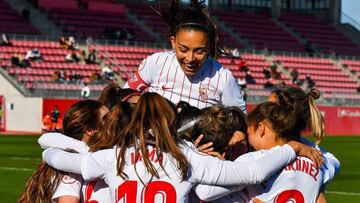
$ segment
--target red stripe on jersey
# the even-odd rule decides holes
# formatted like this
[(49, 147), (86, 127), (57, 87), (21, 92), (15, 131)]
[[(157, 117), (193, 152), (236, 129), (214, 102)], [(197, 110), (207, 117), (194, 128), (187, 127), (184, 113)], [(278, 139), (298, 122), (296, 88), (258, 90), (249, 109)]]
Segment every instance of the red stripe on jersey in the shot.
[(181, 89), (180, 98), (180, 102), (182, 100), (182, 96), (184, 84), (185, 78), (185, 73), (184, 75)]
[(219, 83), (221, 74), (220, 70), (219, 73), (219, 74), (216, 86), (214, 93), (214, 97), (216, 97), (216, 95), (218, 88)]
[(199, 91), (198, 98), (197, 109), (199, 107), (199, 103), (201, 95), (200, 90), (202, 87), (202, 83), (204, 79), (203, 76), (205, 75), (203, 73), (205, 72), (202, 72), (201, 77), (201, 81), (199, 87)]
[(136, 71), (135, 75), (128, 81), (128, 84), (130, 88), (136, 90), (140, 92), (147, 88), (150, 85), (144, 81), (139, 74), (139, 71)]
[(84, 203), (90, 203), (90, 201), (89, 201), (94, 190), (94, 189), (96, 182), (97, 181), (92, 181), (88, 183), (87, 183), (85, 191), (85, 196)]
[(192, 83), (192, 78), (191, 76), (191, 81), (189, 78), (191, 85), (190, 86), (190, 90), (188, 98), (188, 103), (190, 103), (190, 96), (191, 96), (193, 81)]
[[(169, 73), (171, 68), (172, 61), (174, 60), (175, 56), (176, 55), (174, 55), (169, 64), (166, 78), (166, 82), (164, 86), (165, 87), (167, 87), (169, 77)], [(164, 96), (165, 92), (166, 89), (163, 89), (163, 93), (162, 96)]]
[(171, 101), (174, 89), (174, 88), (176, 81), (176, 77), (178, 69), (178, 66), (176, 66), (176, 71), (174, 77), (173, 85), (171, 91), (170, 101)]
[(163, 70), (165, 66), (165, 64), (168, 58), (168, 56), (167, 56), (162, 67), (158, 80), (157, 84), (158, 82), (158, 86), (160, 86), (160, 79), (162, 75)]
[[(210, 92), (210, 87), (211, 77), (209, 77), (208, 86), (207, 90), (208, 89)], [(212, 65), (211, 68), (210, 75), (212, 75), (213, 67)], [(208, 103), (210, 102), (206, 102), (206, 107), (208, 107)]]
[(159, 54), (155, 63), (157, 64), (159, 57), (160, 59), (160, 54)]

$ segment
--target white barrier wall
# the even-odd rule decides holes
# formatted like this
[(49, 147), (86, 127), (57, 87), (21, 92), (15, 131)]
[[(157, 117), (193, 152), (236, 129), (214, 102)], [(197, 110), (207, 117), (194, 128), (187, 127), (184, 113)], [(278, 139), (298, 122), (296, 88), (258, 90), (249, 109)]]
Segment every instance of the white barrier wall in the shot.
[(42, 122), (42, 104), (43, 100), (42, 98), (28, 97), (24, 97), (17, 89), (0, 74), (0, 95), (3, 95), (5, 99), (5, 107), (4, 111), (5, 115), (5, 131), (19, 131), (39, 133), (41, 132)]

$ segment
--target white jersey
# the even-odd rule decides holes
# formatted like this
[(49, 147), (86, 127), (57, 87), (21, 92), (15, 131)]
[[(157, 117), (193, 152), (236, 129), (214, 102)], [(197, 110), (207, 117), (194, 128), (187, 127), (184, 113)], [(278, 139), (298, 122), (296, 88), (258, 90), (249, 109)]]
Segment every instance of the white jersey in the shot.
[(142, 91), (148, 87), (150, 92), (156, 92), (176, 104), (180, 101), (184, 101), (195, 107), (202, 108), (215, 105), (236, 106), (245, 112), (245, 102), (241, 93), (240, 88), (229, 70), (224, 68), (216, 61), (210, 58), (206, 60), (203, 66), (194, 76), (188, 77), (185, 75), (178, 61), (174, 52), (160, 52), (149, 56), (143, 60), (134, 76), (123, 86)]
[[(298, 156), (295, 161), (289, 164), (283, 169), (261, 184), (249, 186), (240, 185), (236, 188), (224, 188), (211, 186), (199, 185), (195, 188), (196, 193), (203, 199), (207, 201), (211, 201), (215, 203), (236, 202), (242, 203), (249, 202), (253, 196), (264, 202), (270, 202), (274, 203), (279, 202), (286, 202), (292, 199), (297, 203), (304, 202), (310, 203), (312, 202), (316, 202), (320, 189), (325, 184), (332, 180), (336, 172), (339, 170), (340, 164), (335, 157), (328, 153), (325, 158), (325, 164), (319, 169), (315, 168), (311, 160), (307, 158)], [(235, 160), (237, 162), (243, 162), (254, 161), (265, 156), (269, 152), (266, 150), (262, 150), (260, 151), (248, 153)], [(217, 199), (217, 197), (222, 196), (225, 194), (230, 194)]]
[(58, 202), (58, 198), (62, 196), (73, 196), (79, 198), (80, 202), (89, 203), (89, 202), (96, 203), (110, 203), (111, 201), (110, 192), (109, 188), (106, 183), (102, 179), (98, 179), (91, 181), (84, 181), (81, 175), (72, 173), (68, 173), (70, 174), (64, 176), (58, 186), (52, 198), (52, 202)]
[[(81, 175), (73, 173), (69, 173), (63, 177), (57, 188), (51, 200), (56, 203), (61, 196), (73, 196), (78, 198), (82, 202), (89, 203), (87, 202), (97, 203), (95, 202), (104, 203), (111, 203), (110, 191), (108, 186), (102, 179), (98, 179), (90, 181), (84, 181)], [(60, 133), (45, 133), (40, 137), (38, 141), (41, 147), (44, 149), (51, 147), (59, 148), (64, 150), (69, 149), (75, 150), (80, 153), (88, 153), (89, 148), (86, 143), (64, 135)]]
[[(222, 161), (214, 157), (199, 152), (189, 143), (180, 147), (181, 151), (187, 158), (189, 165), (187, 177), (182, 181), (181, 174), (174, 159), (170, 154), (164, 153), (157, 157), (155, 149), (149, 146), (147, 152), (160, 178), (152, 177), (145, 167), (139, 154), (138, 158), (134, 158), (136, 153), (134, 148), (128, 148), (125, 153), (126, 163), (123, 171), (129, 178), (124, 179), (117, 175), (117, 157), (118, 151), (116, 147), (112, 149), (102, 150), (84, 155), (75, 154), (56, 149), (48, 149), (44, 151), (43, 156), (44, 160), (50, 165), (55, 168), (65, 171), (81, 173), (85, 180), (90, 180), (96, 178), (102, 178), (109, 186), (113, 203), (114, 202), (188, 202), (188, 194), (195, 183), (223, 185), (252, 184), (259, 183), (267, 179), (275, 172), (289, 163), (295, 156), (293, 149), (288, 145), (273, 150), (265, 157), (256, 161), (245, 163), (239, 163), (227, 161)], [(159, 162), (163, 164), (165, 171), (161, 169)]]

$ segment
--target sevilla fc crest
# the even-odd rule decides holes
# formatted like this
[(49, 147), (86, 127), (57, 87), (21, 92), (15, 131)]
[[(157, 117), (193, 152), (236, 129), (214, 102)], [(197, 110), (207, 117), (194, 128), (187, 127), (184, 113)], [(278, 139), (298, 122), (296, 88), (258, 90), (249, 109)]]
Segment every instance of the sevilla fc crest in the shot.
[(201, 101), (205, 101), (208, 100), (208, 94), (209, 90), (208, 85), (201, 84), (199, 88), (199, 92), (200, 98)]

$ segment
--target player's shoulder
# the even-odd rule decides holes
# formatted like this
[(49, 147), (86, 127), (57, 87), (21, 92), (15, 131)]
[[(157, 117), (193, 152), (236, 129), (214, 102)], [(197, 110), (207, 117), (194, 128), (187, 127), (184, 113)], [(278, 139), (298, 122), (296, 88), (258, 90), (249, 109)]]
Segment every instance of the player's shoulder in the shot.
[(212, 58), (208, 58), (206, 61), (205, 65), (212, 68), (212, 69), (216, 69), (214, 70), (223, 77), (230, 77), (232, 74), (230, 70), (225, 67), (216, 60)]
[(157, 52), (152, 54), (147, 57), (147, 60), (164, 61), (164, 59), (174, 56), (175, 56), (175, 52), (173, 51), (163, 51), (161, 52)]

